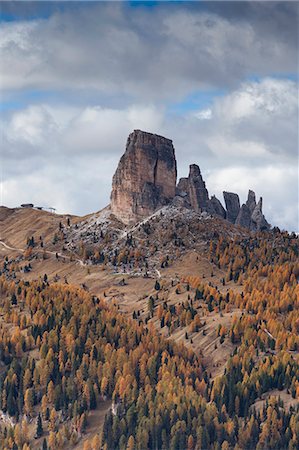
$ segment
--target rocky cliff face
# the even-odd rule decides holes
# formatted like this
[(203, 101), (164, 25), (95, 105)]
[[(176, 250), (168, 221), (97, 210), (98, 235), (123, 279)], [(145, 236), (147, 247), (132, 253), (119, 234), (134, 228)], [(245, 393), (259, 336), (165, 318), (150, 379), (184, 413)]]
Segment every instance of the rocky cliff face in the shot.
[(237, 194), (229, 192), (224, 191), (223, 194), (227, 212), (226, 217), (231, 223), (235, 223), (239, 213), (240, 209), (240, 202), (239, 197)]
[(266, 220), (262, 212), (262, 199), (261, 197), (258, 203), (255, 207), (252, 213), (251, 218), (251, 224), (250, 228), (253, 230), (258, 230), (258, 231), (262, 230), (266, 230), (270, 228), (270, 225)]
[(177, 172), (175, 154), (172, 141), (161, 136), (145, 132), (136, 129), (128, 138), (125, 152), (120, 161), (116, 171), (113, 177), (111, 199), (111, 211), (118, 219), (127, 224), (132, 224), (150, 215), (156, 210), (170, 202), (175, 196)]
[(246, 204), (243, 204), (240, 209), (239, 213), (236, 219), (235, 224), (247, 228), (251, 228), (251, 212), (249, 208)]
[(256, 206), (256, 196), (254, 191), (250, 190), (249, 189), (248, 195), (247, 202), (246, 200), (246, 205), (249, 209), (250, 210), (250, 214), (252, 214)]
[(188, 179), (189, 183), (189, 191), (191, 207), (197, 211), (201, 211), (206, 209), (208, 204), (209, 198), (208, 192), (206, 188), (205, 182), (204, 182), (198, 165), (192, 164), (189, 169), (189, 175)]
[(198, 165), (194, 164), (189, 166), (189, 174), (188, 178), (180, 178), (177, 188), (177, 194), (185, 199), (188, 204), (196, 211), (202, 211), (207, 210), (209, 200), (209, 196)]
[(209, 201), (208, 206), (208, 212), (210, 212), (210, 213), (218, 216), (224, 219), (226, 218), (226, 213), (225, 209), (219, 200), (214, 194)]
[(235, 222), (236, 225), (240, 225), (253, 231), (257, 231), (266, 230), (270, 228), (270, 226), (266, 220), (262, 212), (262, 197), (257, 204), (256, 199), (255, 193), (251, 190), (249, 190), (247, 199), (246, 204), (243, 204), (240, 210), (237, 218)]
[(198, 164), (189, 165), (189, 177), (181, 178), (176, 188), (177, 169), (174, 148), (171, 140), (158, 135), (145, 132), (136, 129), (128, 138), (125, 153), (121, 158), (116, 171), (113, 177), (111, 199), (111, 211), (119, 220), (126, 224), (133, 224), (147, 217), (160, 208), (170, 203), (176, 207), (185, 207), (200, 212), (205, 212), (229, 221), (234, 224), (256, 231), (269, 229), (270, 227), (262, 212), (262, 198), (257, 204), (255, 193), (249, 189), (247, 201), (240, 207), (239, 196), (235, 193), (223, 192), (226, 209), (214, 195), (210, 198)]

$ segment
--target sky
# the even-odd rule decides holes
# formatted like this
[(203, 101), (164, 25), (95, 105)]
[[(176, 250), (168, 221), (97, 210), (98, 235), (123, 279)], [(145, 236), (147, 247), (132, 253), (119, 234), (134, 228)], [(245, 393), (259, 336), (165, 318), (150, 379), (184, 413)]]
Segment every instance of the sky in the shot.
[(242, 204), (246, 200), (248, 189), (254, 189), (258, 198), (262, 195), (264, 212), (271, 224), (290, 231), (298, 230), (298, 2), (292, 2), (64, 2), (5, 2), (0, 3), (0, 116), (1, 138), (1, 204), (12, 208), (29, 201), (38, 206), (55, 207), (57, 212), (81, 215), (100, 210), (109, 203), (112, 177), (125, 147), (128, 134), (135, 129), (158, 133), (173, 140), (178, 164), (178, 176), (187, 176), (189, 163), (199, 164), (210, 195), (214, 194), (223, 202), (222, 191), (238, 192)]

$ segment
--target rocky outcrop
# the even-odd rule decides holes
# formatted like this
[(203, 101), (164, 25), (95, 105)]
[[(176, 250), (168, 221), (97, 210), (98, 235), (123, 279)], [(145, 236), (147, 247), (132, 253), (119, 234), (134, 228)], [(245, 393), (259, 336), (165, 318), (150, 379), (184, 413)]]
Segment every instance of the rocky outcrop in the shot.
[(189, 175), (188, 179), (189, 183), (189, 191), (190, 203), (192, 208), (197, 211), (203, 211), (207, 209), (209, 198), (208, 192), (206, 188), (205, 182), (204, 182), (198, 165), (192, 164), (189, 168)]
[(246, 228), (250, 228), (251, 226), (251, 212), (249, 208), (246, 204), (243, 204), (240, 209), (239, 213), (235, 222), (236, 225), (239, 225)]
[(249, 227), (253, 230), (262, 231), (266, 230), (270, 228), (270, 225), (266, 220), (262, 212), (262, 199), (261, 197), (258, 203), (255, 207), (252, 213), (251, 218), (251, 227)]
[(270, 227), (269, 223), (266, 220), (262, 212), (262, 197), (256, 205), (256, 197), (254, 191), (249, 190), (247, 199), (246, 204), (243, 204), (241, 208), (237, 218), (235, 224), (249, 229), (253, 231), (261, 231), (269, 229)]
[(196, 211), (206, 211), (208, 206), (209, 200), (209, 196), (198, 165), (193, 164), (189, 166), (189, 174), (188, 178), (180, 178), (177, 188), (177, 194), (182, 197), (185, 198), (185, 202), (190, 205), (190, 207)]
[(224, 191), (223, 194), (225, 202), (227, 214), (226, 212), (226, 219), (230, 221), (231, 223), (235, 223), (239, 213), (240, 209), (240, 202), (239, 197), (237, 194), (229, 192)]
[(125, 153), (121, 158), (116, 171), (113, 177), (111, 199), (111, 211), (117, 218), (126, 224), (132, 224), (148, 216), (158, 209), (171, 201), (175, 196), (177, 172), (174, 148), (171, 140), (158, 135), (145, 132), (136, 129), (128, 138)]
[(187, 197), (189, 202), (189, 179), (187, 178), (180, 178), (176, 189), (176, 193), (181, 197)]
[(113, 177), (111, 199), (111, 211), (119, 220), (126, 224), (133, 224), (147, 217), (160, 208), (170, 203), (176, 207), (185, 207), (200, 212), (204, 212), (227, 220), (234, 224), (244, 227), (253, 231), (265, 230), (271, 228), (262, 213), (262, 198), (257, 204), (254, 191), (249, 190), (246, 203), (240, 207), (239, 196), (235, 193), (223, 192), (226, 209), (214, 195), (210, 198), (198, 164), (190, 164), (188, 177), (181, 178), (176, 186), (177, 169), (174, 148), (171, 140), (164, 137), (139, 130), (135, 130), (128, 138), (125, 152), (121, 158), (116, 171)]
[(256, 206), (256, 196), (254, 191), (250, 190), (249, 189), (248, 195), (247, 202), (246, 200), (246, 205), (249, 209), (251, 214), (252, 214)]
[(218, 216), (224, 219), (226, 218), (226, 213), (225, 209), (217, 197), (213, 195), (209, 201), (208, 206), (208, 212), (210, 212), (210, 213)]

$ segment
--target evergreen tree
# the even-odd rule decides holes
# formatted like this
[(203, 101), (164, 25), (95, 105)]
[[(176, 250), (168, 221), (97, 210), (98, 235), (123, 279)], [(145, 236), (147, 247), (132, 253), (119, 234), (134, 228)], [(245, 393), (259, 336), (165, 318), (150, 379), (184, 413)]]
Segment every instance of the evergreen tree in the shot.
[(42, 419), (40, 413), (38, 415), (37, 422), (36, 435), (37, 437), (41, 437), (43, 433)]

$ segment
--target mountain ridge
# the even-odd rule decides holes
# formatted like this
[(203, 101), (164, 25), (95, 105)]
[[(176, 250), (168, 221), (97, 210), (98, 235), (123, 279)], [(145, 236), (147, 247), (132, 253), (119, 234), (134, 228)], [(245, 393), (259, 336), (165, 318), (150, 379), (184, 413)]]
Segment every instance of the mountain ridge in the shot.
[(214, 195), (210, 198), (198, 164), (189, 165), (189, 176), (180, 178), (177, 184), (177, 164), (172, 140), (159, 135), (135, 129), (128, 137), (125, 151), (119, 162), (112, 181), (111, 204), (111, 210), (115, 217), (127, 225), (136, 223), (167, 204), (171, 204), (192, 209), (199, 212), (203, 211), (254, 231), (271, 229), (262, 212), (262, 198), (256, 203), (254, 191), (249, 190), (246, 203), (241, 206), (238, 194), (223, 191), (226, 209)]

